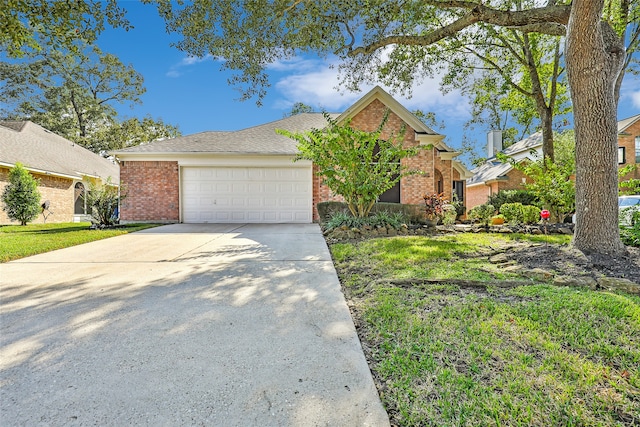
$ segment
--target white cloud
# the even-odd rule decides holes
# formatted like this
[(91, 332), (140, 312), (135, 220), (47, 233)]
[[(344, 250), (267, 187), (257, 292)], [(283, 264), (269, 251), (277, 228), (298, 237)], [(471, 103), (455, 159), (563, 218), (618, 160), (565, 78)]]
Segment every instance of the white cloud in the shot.
[(203, 57), (189, 56), (183, 58), (177, 63), (172, 65), (165, 75), (171, 78), (176, 78), (181, 76), (185, 73), (182, 70), (187, 67), (201, 63), (207, 61), (214, 59), (212, 55), (208, 54)]
[[(360, 94), (340, 89), (340, 80), (337, 68), (326, 63), (316, 63), (315, 69), (304, 72), (300, 72), (283, 77), (275, 84), (276, 90), (283, 96), (275, 102), (274, 108), (284, 109), (289, 108), (296, 102), (300, 102), (332, 112), (340, 112), (347, 108), (374, 86), (372, 85), (362, 85)], [(445, 95), (439, 91), (439, 79), (437, 75), (434, 79), (428, 79), (413, 85), (410, 98), (394, 93), (390, 88), (380, 85), (389, 92), (403, 105), (410, 110), (420, 109), (426, 112), (434, 111), (439, 120), (446, 120), (450, 117), (459, 120), (466, 120), (469, 116), (468, 100), (457, 91), (453, 91)]]
[(635, 91), (637, 92), (632, 92), (631, 95), (632, 102), (634, 107), (639, 108), (640, 108), (640, 91)]

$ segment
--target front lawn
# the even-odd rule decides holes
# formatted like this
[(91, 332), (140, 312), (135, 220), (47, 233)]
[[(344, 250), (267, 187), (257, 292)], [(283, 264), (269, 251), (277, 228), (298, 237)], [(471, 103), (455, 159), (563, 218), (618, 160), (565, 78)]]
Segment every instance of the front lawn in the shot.
[[(640, 425), (640, 297), (583, 288), (556, 287), (508, 272), (488, 261), (489, 255), (497, 248), (528, 237), (479, 234), (462, 234), (437, 237), (401, 237), (331, 245), (331, 251), (382, 399), (393, 424), (401, 426), (454, 426), (499, 425), (546, 426), (599, 425)], [(561, 236), (548, 240), (543, 245), (567, 243), (569, 239)], [(458, 280), (454, 286), (446, 281), (452, 279)], [(476, 286), (479, 281), (488, 286)]]
[(100, 230), (90, 230), (91, 223), (79, 223), (39, 224), (31, 224), (24, 226), (14, 225), (0, 226), (0, 262), (5, 262), (58, 249), (64, 248), (128, 233), (156, 226), (155, 224), (134, 224), (121, 226), (117, 228)]

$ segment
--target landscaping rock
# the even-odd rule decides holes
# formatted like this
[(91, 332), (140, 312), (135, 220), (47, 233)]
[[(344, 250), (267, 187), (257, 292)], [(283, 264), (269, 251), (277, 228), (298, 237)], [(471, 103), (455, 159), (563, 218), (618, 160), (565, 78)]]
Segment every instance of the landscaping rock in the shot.
[(520, 273), (524, 276), (535, 280), (542, 281), (547, 281), (551, 279), (555, 275), (551, 272), (540, 268), (536, 268), (528, 270), (524, 270)]
[(640, 284), (635, 283), (627, 279), (610, 277), (603, 276), (597, 279), (598, 285), (605, 289), (614, 290), (619, 290), (627, 292), (636, 294), (640, 294)]
[(595, 290), (597, 287), (597, 281), (593, 278), (589, 276), (571, 276), (564, 275), (553, 278), (553, 284), (556, 286), (582, 287), (584, 287)]
[(489, 257), (489, 262), (493, 264), (502, 264), (507, 263), (511, 261), (509, 257), (508, 257), (506, 253), (500, 253)]
[(561, 234), (569, 235), (573, 235), (573, 231), (571, 229), (564, 227), (562, 227), (558, 229), (558, 232)]

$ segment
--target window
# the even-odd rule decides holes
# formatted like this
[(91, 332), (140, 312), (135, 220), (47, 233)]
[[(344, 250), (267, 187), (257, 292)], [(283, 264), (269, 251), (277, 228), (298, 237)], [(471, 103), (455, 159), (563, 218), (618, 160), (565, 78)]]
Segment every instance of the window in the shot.
[(635, 139), (635, 163), (640, 163), (640, 136), (636, 136)]
[(620, 165), (626, 163), (625, 151), (625, 147), (618, 147), (618, 164)]
[(453, 193), (457, 200), (458, 201), (463, 202), (464, 200), (464, 181), (453, 181)]

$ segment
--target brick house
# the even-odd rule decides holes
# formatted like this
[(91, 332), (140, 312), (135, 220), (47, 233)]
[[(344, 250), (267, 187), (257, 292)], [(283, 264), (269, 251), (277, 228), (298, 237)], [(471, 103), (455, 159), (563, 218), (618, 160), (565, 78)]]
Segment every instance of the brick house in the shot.
[[(49, 201), (47, 222), (55, 223), (87, 220), (86, 194), (91, 182), (104, 182), (110, 177), (115, 185), (119, 180), (119, 170), (116, 164), (30, 121), (0, 121), (0, 195), (8, 183), (9, 170), (20, 162), (39, 182), (38, 187), (42, 202)], [(0, 208), (0, 224), (12, 224), (5, 212)], [(32, 222), (43, 223), (45, 217), (39, 216)]]
[[(128, 148), (113, 153), (120, 163), (121, 182), (129, 189), (121, 207), (121, 219), (126, 222), (149, 221), (199, 223), (232, 222), (311, 222), (318, 219), (316, 206), (318, 202), (337, 199), (314, 172), (313, 164), (308, 161), (293, 161), (297, 153), (296, 142), (275, 132), (277, 128), (298, 132), (324, 127), (327, 123), (321, 113), (303, 113), (280, 120), (233, 132), (205, 132)], [(423, 150), (417, 157), (401, 160), (410, 167), (422, 170), (423, 174), (403, 178), (398, 185), (381, 196), (382, 201), (414, 204), (423, 202), (423, 193), (443, 192), (450, 198), (455, 191), (464, 200), (464, 182), (471, 173), (455, 158), (459, 153), (444, 145), (443, 136), (429, 128), (381, 88), (377, 86), (341, 114), (333, 114), (332, 118), (340, 122), (350, 118), (352, 127), (372, 132), (379, 126), (386, 111), (390, 112), (382, 137), (405, 126), (404, 145), (409, 146), (424, 145), (433, 147)]]
[(640, 114), (633, 116), (625, 119), (618, 122), (618, 162), (619, 168), (632, 164), (639, 165), (635, 170), (626, 176), (620, 179), (627, 180), (633, 178), (640, 180)]
[[(509, 164), (502, 163), (495, 157), (495, 153), (502, 151), (500, 135), (489, 133), (487, 142), (488, 160), (483, 164), (472, 171), (473, 177), (467, 180), (467, 196), (466, 203), (467, 209), (486, 203), (489, 196), (503, 190), (523, 189), (523, 183), (531, 181), (522, 172), (514, 168)], [(631, 164), (640, 164), (640, 114), (618, 121), (618, 168)], [(542, 156), (542, 132), (537, 132), (506, 149), (502, 152), (518, 162), (527, 159), (534, 160)], [(621, 179), (640, 178), (640, 167)]]
[(496, 158), (495, 154), (501, 151), (518, 162), (528, 159), (533, 160), (542, 155), (542, 133), (538, 132), (512, 145), (506, 149), (502, 150), (501, 134), (493, 132), (488, 135), (488, 159), (480, 166), (472, 170), (473, 177), (467, 180), (467, 209), (486, 203), (489, 196), (503, 190), (523, 189), (522, 184), (531, 180), (509, 163), (503, 163)]

